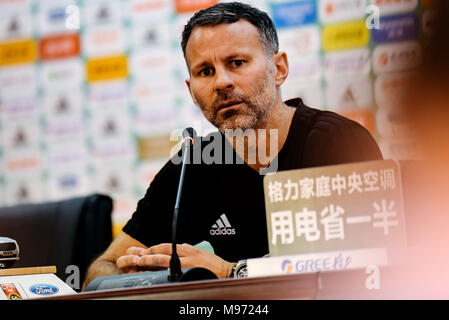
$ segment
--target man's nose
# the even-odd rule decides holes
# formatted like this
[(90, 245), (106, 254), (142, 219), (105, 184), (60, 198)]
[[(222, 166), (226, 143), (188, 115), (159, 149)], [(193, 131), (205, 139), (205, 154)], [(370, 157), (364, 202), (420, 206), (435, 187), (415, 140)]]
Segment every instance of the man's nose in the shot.
[(231, 75), (225, 70), (217, 70), (216, 73), (215, 84), (215, 88), (217, 92), (220, 92), (232, 89), (234, 88), (234, 83)]

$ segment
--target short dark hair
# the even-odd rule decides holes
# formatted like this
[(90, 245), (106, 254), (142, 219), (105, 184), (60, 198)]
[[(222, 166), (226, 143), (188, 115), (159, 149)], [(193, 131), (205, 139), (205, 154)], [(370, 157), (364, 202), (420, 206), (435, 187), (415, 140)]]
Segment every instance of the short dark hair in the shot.
[(273, 22), (269, 16), (264, 12), (247, 4), (236, 2), (229, 2), (225, 3), (220, 3), (214, 6), (199, 11), (192, 16), (185, 26), (183, 31), (181, 44), (184, 56), (186, 59), (186, 47), (191, 33), (194, 28), (200, 26), (212, 26), (224, 23), (234, 23), (241, 19), (246, 19), (258, 29), (262, 44), (267, 54), (273, 54), (278, 52), (279, 48), (279, 44), (276, 30)]

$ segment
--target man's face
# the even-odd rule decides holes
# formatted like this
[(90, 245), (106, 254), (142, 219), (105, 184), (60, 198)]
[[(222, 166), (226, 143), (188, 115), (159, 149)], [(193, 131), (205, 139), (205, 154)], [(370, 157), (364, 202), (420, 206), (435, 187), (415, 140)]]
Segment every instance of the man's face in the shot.
[(190, 74), (190, 79), (186, 81), (193, 100), (201, 109), (206, 118), (220, 130), (233, 129), (263, 128), (266, 122), (268, 114), (276, 102), (277, 86), (275, 79), (275, 67), (263, 48), (257, 28), (244, 19), (231, 24), (221, 24), (214, 26), (195, 27), (190, 36), (186, 49), (186, 58)]

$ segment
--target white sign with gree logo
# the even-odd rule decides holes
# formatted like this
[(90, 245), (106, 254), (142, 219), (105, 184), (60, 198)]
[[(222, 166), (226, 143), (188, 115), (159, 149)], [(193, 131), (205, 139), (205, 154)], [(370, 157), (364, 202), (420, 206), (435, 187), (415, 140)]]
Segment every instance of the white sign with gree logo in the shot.
[(331, 252), (291, 255), (280, 256), (276, 257), (256, 258), (247, 260), (248, 273), (248, 277), (256, 277), (272, 275), (280, 275), (296, 273), (302, 274), (307, 273), (339, 271), (362, 268), (368, 265), (386, 266), (388, 261), (387, 249), (383, 248), (373, 248), (375, 249), (351, 250), (347, 250)]
[(381, 160), (278, 172), (264, 177), (265, 197), (270, 257), (248, 260), (248, 276), (276, 275), (290, 273), (302, 273), (336, 271), (365, 267), (369, 265), (384, 265), (391, 262), (387, 258), (387, 250), (405, 248), (405, 224), (403, 213), (401, 178), (399, 165), (394, 160)]

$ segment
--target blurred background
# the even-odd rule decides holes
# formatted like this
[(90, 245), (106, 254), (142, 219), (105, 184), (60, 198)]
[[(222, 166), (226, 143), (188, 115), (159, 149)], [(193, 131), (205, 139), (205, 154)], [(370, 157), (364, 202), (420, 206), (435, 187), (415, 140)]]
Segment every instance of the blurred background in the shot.
[[(57, 0), (0, 0), (0, 206), (61, 200), (97, 192), (111, 196), (114, 202), (113, 217), (114, 235), (126, 223), (156, 173), (169, 158), (183, 127), (193, 126), (202, 136), (214, 129), (203, 117), (199, 109), (193, 105), (184, 81), (188, 76), (180, 45), (181, 33), (184, 25), (194, 12), (218, 3), (213, 0), (91, 0), (78, 1)], [(265, 11), (271, 16), (277, 27), (281, 49), (288, 53), (291, 73), (282, 89), (283, 99), (301, 97), (309, 107), (334, 111), (361, 123), (371, 132), (379, 144), (385, 158), (400, 160), (419, 158), (414, 140), (410, 139), (404, 115), (404, 92), (421, 63), (427, 40), (432, 33), (435, 14), (435, 1), (401, 0), (313, 0), (279, 1), (252, 0), (244, 1)]]

